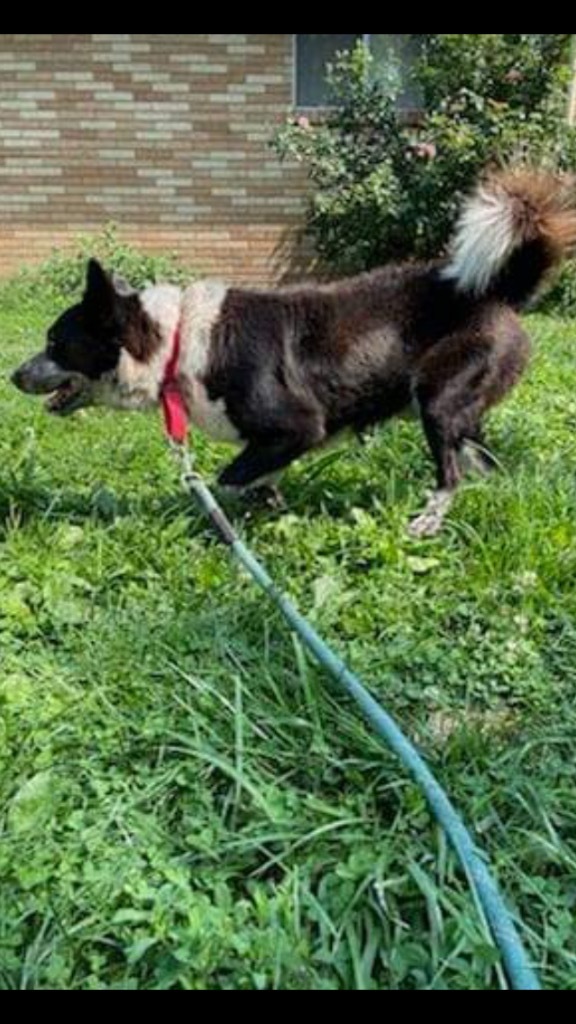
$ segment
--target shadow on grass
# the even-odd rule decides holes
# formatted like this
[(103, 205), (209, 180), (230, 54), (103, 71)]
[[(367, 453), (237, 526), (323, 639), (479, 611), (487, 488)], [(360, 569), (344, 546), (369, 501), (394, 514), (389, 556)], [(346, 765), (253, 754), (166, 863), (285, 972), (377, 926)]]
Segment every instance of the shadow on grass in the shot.
[[(155, 517), (168, 520), (187, 513), (194, 504), (175, 479), (173, 491), (126, 496), (103, 483), (76, 490), (51, 484), (44, 474), (39, 475), (32, 464), (0, 468), (0, 531), (12, 525), (22, 525), (34, 520), (66, 520), (77, 522), (89, 520), (111, 523), (121, 518), (134, 516)], [(308, 512), (312, 514), (322, 511), (338, 515), (352, 504), (369, 501), (376, 488), (358, 470), (354, 457), (354, 447), (350, 447), (318, 455), (298, 472), (295, 468), (286, 472), (282, 482), (282, 491), (286, 501), (286, 510), (273, 510), (254, 496), (223, 493), (210, 475), (205, 475), (206, 480), (232, 518), (240, 520), (255, 518), (275, 518), (287, 511)], [(331, 472), (336, 463), (337, 473)]]
[[(396, 446), (379, 448), (377, 455), (372, 452), (364, 459), (362, 446), (350, 439), (338, 447), (318, 454), (287, 471), (281, 482), (281, 489), (285, 504), (283, 508), (272, 508), (267, 504), (244, 495), (235, 497), (221, 491), (209, 475), (206, 480), (232, 521), (239, 529), (248, 524), (271, 521), (288, 514), (328, 517), (337, 520), (348, 516), (353, 508), (370, 510), (375, 504), (392, 508), (422, 494), (434, 484), (433, 466), (423, 451), (417, 460), (406, 450), (406, 457)], [(185, 515), (201, 531), (203, 519), (192, 497), (180, 489), (176, 479), (171, 491), (127, 496), (101, 483), (82, 490), (52, 487), (36, 474), (33, 467), (24, 465), (15, 470), (0, 470), (0, 539), (12, 528), (20, 527), (36, 520), (78, 523), (89, 521), (109, 525), (123, 518), (156, 519), (167, 523)], [(521, 469), (528, 470), (537, 465), (537, 454), (531, 445), (519, 446), (503, 443), (501, 438), (495, 449), (501, 452), (503, 474), (514, 474)]]

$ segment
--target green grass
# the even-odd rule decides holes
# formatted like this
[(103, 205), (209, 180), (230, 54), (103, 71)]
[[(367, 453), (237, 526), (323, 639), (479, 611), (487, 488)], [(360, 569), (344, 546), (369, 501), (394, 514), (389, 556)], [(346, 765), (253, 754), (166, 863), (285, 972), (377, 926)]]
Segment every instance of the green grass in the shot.
[[(52, 311), (31, 298), (21, 308), (4, 297), (0, 310), (0, 650), (0, 988), (489, 988), (503, 984), (497, 958), (468, 888), (415, 787), (304, 656), (274, 612), (230, 560), (180, 490), (155, 418), (91, 412), (58, 423), (7, 384), (8, 370), (39, 346)], [(364, 448), (351, 443), (292, 469), (285, 482), (288, 513), (234, 513), (244, 535), (291, 596), (417, 741), (490, 856), (547, 987), (576, 989), (576, 677), (576, 405), (573, 324), (540, 317), (529, 320), (537, 351), (530, 377), (490, 423), (491, 438), (503, 472), (464, 488), (442, 538), (421, 544), (406, 538), (405, 523), (419, 508), (433, 477), (416, 425), (401, 422), (375, 434)], [(210, 475), (228, 454), (197, 439), (199, 465)]]

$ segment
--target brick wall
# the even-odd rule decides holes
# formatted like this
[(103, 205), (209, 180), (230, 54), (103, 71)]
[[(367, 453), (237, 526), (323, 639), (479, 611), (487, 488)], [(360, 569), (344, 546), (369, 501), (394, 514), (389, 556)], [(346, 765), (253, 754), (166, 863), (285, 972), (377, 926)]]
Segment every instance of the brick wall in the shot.
[(299, 169), (280, 164), (267, 144), (274, 127), (286, 117), (292, 100), (292, 36), (285, 35), (0, 35), (0, 276), (45, 256), (56, 246), (71, 246), (76, 236), (114, 221), (124, 236), (151, 251), (175, 250), (202, 273), (215, 274), (237, 282), (263, 282), (280, 276), (305, 205), (305, 183)]

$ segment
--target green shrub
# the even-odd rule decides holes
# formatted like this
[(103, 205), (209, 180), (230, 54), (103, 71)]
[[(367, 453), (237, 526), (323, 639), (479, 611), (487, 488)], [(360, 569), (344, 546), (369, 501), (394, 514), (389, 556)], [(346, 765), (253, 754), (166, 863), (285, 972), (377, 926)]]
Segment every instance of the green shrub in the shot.
[(81, 295), (85, 281), (87, 260), (91, 257), (97, 258), (107, 267), (126, 279), (136, 288), (141, 288), (150, 283), (165, 281), (180, 284), (188, 283), (192, 275), (174, 255), (147, 255), (121, 239), (116, 228), (110, 224), (99, 234), (79, 237), (76, 252), (66, 253), (56, 250), (45, 262), (36, 268), (24, 268), (10, 282), (3, 284), (0, 290), (2, 301), (13, 307), (40, 300), (57, 305), (73, 301)]
[(294, 158), (306, 167), (313, 190), (306, 226), (322, 263), (342, 273), (368, 269), (391, 258), (430, 257), (441, 252), (448, 239), (460, 198), (487, 165), (516, 159), (561, 168), (576, 166), (576, 132), (568, 128), (565, 120), (569, 35), (438, 35), (420, 37), (420, 58), (413, 72), (423, 108), (416, 127), (398, 113), (397, 100), (401, 90), (400, 76), (394, 66), (382, 70), (362, 43), (352, 53), (340, 55), (328, 73), (334, 105), (324, 121), (314, 124), (304, 117), (292, 118), (278, 133), (273, 143), (282, 157)]

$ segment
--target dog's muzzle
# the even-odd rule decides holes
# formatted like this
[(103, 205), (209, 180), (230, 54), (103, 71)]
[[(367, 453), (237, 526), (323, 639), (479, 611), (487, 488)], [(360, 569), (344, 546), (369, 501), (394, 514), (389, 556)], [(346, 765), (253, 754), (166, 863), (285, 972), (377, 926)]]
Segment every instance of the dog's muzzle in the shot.
[(12, 383), (22, 392), (33, 395), (50, 395), (48, 411), (60, 415), (69, 414), (89, 404), (89, 382), (81, 375), (68, 372), (64, 370), (43, 352), (21, 366), (12, 376)]
[(43, 353), (41, 353), (21, 366), (12, 376), (12, 382), (21, 391), (28, 394), (50, 394), (69, 382), (71, 375), (65, 371)]

